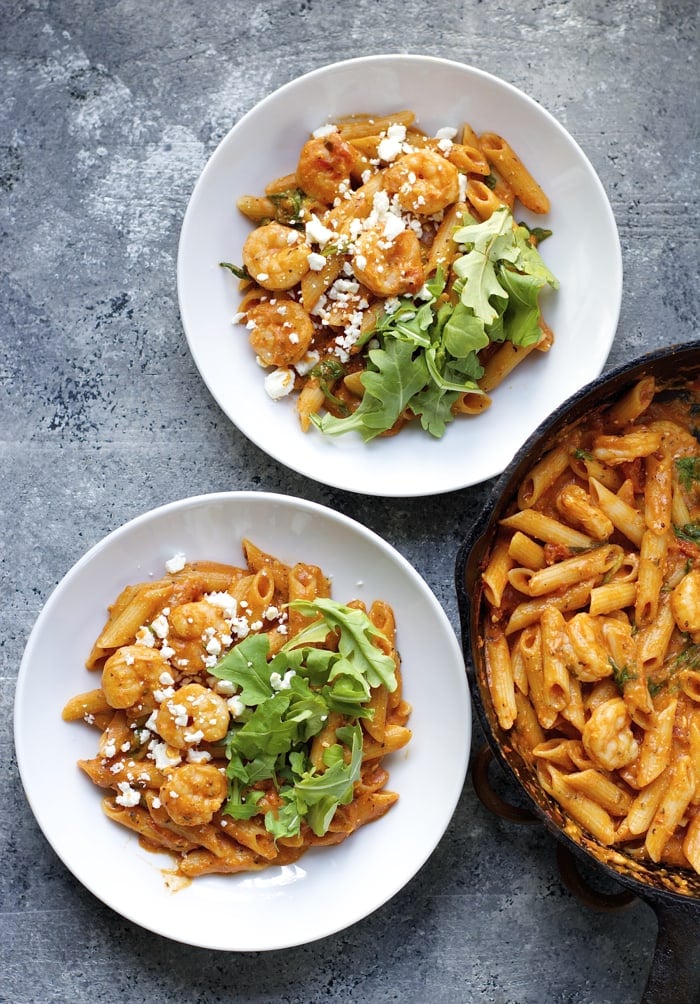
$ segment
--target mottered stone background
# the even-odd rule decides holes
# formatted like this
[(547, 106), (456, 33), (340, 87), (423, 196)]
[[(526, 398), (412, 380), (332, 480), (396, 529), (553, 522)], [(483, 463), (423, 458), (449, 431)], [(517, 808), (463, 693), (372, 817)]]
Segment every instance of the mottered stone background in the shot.
[[(558, 878), (552, 839), (539, 828), (517, 828), (486, 813), (467, 781), (459, 808), (436, 853), (402, 892), (362, 923), (315, 944), (270, 954), (223, 954), (177, 945), (122, 920), (75, 881), (44, 840), (24, 799), (11, 738), (14, 683), (28, 634), (48, 594), (83, 552), (112, 529), (155, 505), (200, 492), (253, 488), (299, 495), (343, 511), (383, 535), (410, 560), (433, 588), (457, 628), (453, 567), (458, 544), (489, 493), (489, 483), (431, 500), (374, 500), (311, 483), (262, 454), (225, 419), (198, 376), (180, 327), (174, 269), (180, 224), (193, 185), (216, 145), (241, 115), (278, 85), (335, 59), (380, 52), (415, 52), (461, 60), (502, 77), (537, 99), (571, 132), (594, 165), (610, 198), (623, 243), (624, 289), (621, 318), (607, 368), (656, 347), (697, 336), (697, 6), (694, 0), (467, 0), (463, 2), (276, 0), (207, 4), (189, 0), (0, 0), (0, 487), (0, 519), (3, 596), (0, 619), (0, 1002), (317, 1002), (369, 1001), (624, 1004), (640, 1000), (657, 927), (651, 908), (639, 902), (622, 915), (595, 914), (571, 897)], [(59, 783), (47, 750), (47, 783)]]

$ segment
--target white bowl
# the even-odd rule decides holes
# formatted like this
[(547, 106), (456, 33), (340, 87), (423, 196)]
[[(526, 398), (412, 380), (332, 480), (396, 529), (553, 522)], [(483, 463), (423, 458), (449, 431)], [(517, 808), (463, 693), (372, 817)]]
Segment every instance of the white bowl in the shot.
[[(354, 59), (320, 68), (280, 88), (245, 115), (216, 148), (195, 187), (181, 229), (177, 274), (181, 318), (192, 355), (204, 380), (220, 407), (242, 432), (273, 458), (302, 474), (331, 486), (374, 496), (420, 496), (441, 493), (476, 484), (500, 473), (539, 423), (561, 402), (601, 372), (615, 334), (620, 310), (622, 275), (619, 239), (612, 211), (599, 179), (582, 150), (560, 124), (536, 102), (511, 85), (476, 68), (441, 59), (412, 55), (381, 55)], [(236, 199), (243, 194), (261, 194), (267, 181), (295, 170), (299, 150), (313, 129), (334, 117), (355, 112), (385, 113), (409, 107), (427, 131), (468, 122), (478, 131), (495, 131), (505, 136), (550, 197), (552, 210), (544, 218), (516, 211), (516, 218), (554, 230), (540, 253), (562, 284), (558, 293), (548, 291), (543, 311), (556, 336), (552, 351), (527, 360), (494, 392), (492, 407), (480, 416), (455, 420), (438, 441), (413, 423), (398, 435), (364, 444), (355, 433), (333, 438), (300, 430), (291, 397), (275, 402), (264, 392), (262, 372), (248, 343), (246, 328), (231, 324), (239, 301), (235, 280), (218, 262), (241, 262), (241, 249), (251, 225), (236, 208)]]
[[(382, 905), (410, 880), (435, 849), (453, 815), (466, 776), (471, 734), (470, 702), (461, 650), (449, 621), (431, 590), (407, 561), (374, 533), (348, 518), (316, 504), (280, 495), (250, 492), (213, 494), (182, 500), (151, 511), (112, 532), (76, 563), (49, 598), (30, 636), (20, 669), (15, 699), (15, 742), (20, 772), (30, 806), (49, 843), (78, 880), (114, 910), (147, 929), (188, 944), (223, 950), (268, 950), (310, 942), (357, 922)], [(100, 685), (83, 664), (106, 618), (106, 609), (126, 584), (163, 576), (165, 561), (176, 553), (240, 564), (243, 559), (240, 542), (244, 536), (286, 561), (304, 560), (321, 566), (332, 579), (332, 594), (338, 600), (383, 598), (392, 604), (396, 615), (405, 697), (414, 706), (409, 724), (414, 734), (408, 746), (386, 760), (390, 787), (400, 798), (385, 817), (359, 830), (340, 846), (312, 849), (295, 864), (245, 875), (203, 876), (175, 892), (168, 890), (162, 870), (174, 867), (171, 858), (141, 850), (135, 835), (108, 819), (101, 810), (102, 792), (87, 779), (75, 761), (97, 755), (97, 732), (80, 722), (64, 723), (60, 713), (69, 697)]]

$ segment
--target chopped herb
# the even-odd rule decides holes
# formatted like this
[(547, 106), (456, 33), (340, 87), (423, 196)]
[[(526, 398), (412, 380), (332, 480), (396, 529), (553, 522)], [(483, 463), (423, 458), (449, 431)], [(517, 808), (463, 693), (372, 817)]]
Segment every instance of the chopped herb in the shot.
[(220, 262), (219, 266), (229, 270), (239, 279), (249, 279), (251, 278), (245, 266), (240, 266), (227, 262)]
[(349, 410), (346, 403), (332, 392), (331, 388), (333, 384), (343, 377), (345, 372), (343, 366), (336, 358), (326, 357), (314, 366), (310, 373), (311, 376), (318, 379), (320, 388), (326, 398), (337, 406), (343, 415), (349, 415)]
[(594, 456), (590, 452), (581, 448), (576, 448), (573, 452), (573, 458), (581, 460), (592, 460)]
[(497, 184), (498, 179), (493, 173), (489, 173), (489, 175), (483, 177), (483, 182), (490, 190), (494, 190)]
[(676, 467), (680, 483), (685, 489), (690, 490), (693, 484), (700, 482), (700, 457), (683, 457), (676, 460)]
[(613, 679), (621, 692), (628, 683), (637, 679), (637, 674), (633, 672), (631, 668), (627, 665), (619, 668), (611, 658), (610, 662), (613, 672)]
[(305, 194), (301, 189), (297, 188), (269, 195), (268, 197), (275, 207), (275, 218), (276, 222), (299, 229), (303, 226), (303, 210), (305, 198)]
[(689, 523), (682, 526), (674, 526), (674, 530), (676, 537), (687, 542), (700, 546), (700, 523), (695, 522), (693, 523)]
[(539, 227), (531, 227), (522, 221), (519, 221), (518, 226), (522, 227), (529, 233), (529, 242), (535, 247), (552, 235), (553, 231), (552, 230)]
[(683, 668), (696, 670), (700, 668), (700, 646), (689, 641), (685, 647), (676, 654), (673, 660), (673, 671)]

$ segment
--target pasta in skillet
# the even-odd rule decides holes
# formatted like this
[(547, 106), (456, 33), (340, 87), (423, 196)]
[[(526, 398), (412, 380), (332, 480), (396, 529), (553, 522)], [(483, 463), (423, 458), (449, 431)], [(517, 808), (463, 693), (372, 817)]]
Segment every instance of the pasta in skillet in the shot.
[(540, 310), (540, 295), (545, 286), (559, 286), (536, 249), (549, 231), (515, 224), (512, 214), (517, 201), (534, 213), (548, 213), (549, 199), (506, 141), (492, 132), (478, 136), (469, 125), (441, 129), (432, 137), (419, 128), (411, 111), (380, 117), (357, 115), (318, 128), (302, 146), (294, 173), (269, 182), (263, 196), (245, 195), (238, 199), (239, 210), (255, 224), (242, 249), (242, 266), (221, 262), (241, 279), (242, 300), (235, 320), (244, 325), (259, 364), (266, 369), (265, 389), (274, 400), (295, 393), (299, 421), (304, 432), (314, 427), (331, 436), (356, 431), (365, 440), (394, 434), (411, 421), (438, 438), (458, 415), (477, 415), (490, 406), (492, 390), (534, 350), (548, 351), (554, 338)]
[(484, 654), (487, 682), (497, 719), (544, 788), (577, 823), (605, 847), (616, 847), (639, 859), (700, 871), (700, 445), (698, 435), (699, 387), (694, 385), (668, 390), (646, 376), (610, 407), (574, 424), (525, 478), (510, 512), (503, 519), (482, 573)]
[(136, 832), (145, 847), (173, 854), (182, 877), (248, 871), (296, 861), (310, 846), (338, 844), (361, 826), (383, 816), (399, 797), (388, 789), (384, 756), (408, 744), (410, 707), (403, 697), (394, 615), (386, 601), (338, 603), (331, 599), (329, 582), (321, 569), (304, 562), (288, 565), (244, 539), (245, 566), (238, 567), (212, 562), (186, 562), (183, 554), (173, 558), (163, 579), (126, 587), (117, 598), (87, 660), (87, 668), (101, 672), (101, 686), (72, 698), (62, 711), (65, 721), (86, 721), (100, 732), (97, 754), (78, 763), (91, 780), (106, 791), (102, 807), (109, 818)]

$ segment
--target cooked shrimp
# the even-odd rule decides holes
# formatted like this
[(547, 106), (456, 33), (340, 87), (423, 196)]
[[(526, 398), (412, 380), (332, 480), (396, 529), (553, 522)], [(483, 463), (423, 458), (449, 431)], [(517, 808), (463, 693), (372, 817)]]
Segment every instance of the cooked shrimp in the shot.
[(299, 187), (308, 195), (330, 206), (341, 192), (349, 188), (351, 174), (356, 162), (356, 155), (351, 146), (335, 131), (325, 136), (313, 138), (306, 142), (301, 150), (296, 172), (296, 176)]
[(119, 709), (130, 707), (137, 704), (149, 693), (161, 685), (160, 678), (163, 673), (170, 672), (170, 666), (162, 655), (159, 650), (139, 644), (122, 646), (110, 656), (105, 663), (102, 674), (102, 688), (105, 698), (111, 707)]
[(587, 753), (597, 764), (607, 770), (615, 770), (630, 764), (639, 754), (639, 745), (630, 728), (631, 718), (623, 698), (613, 698), (597, 706), (583, 728), (582, 741)]
[(192, 683), (179, 688), (172, 697), (163, 701), (159, 708), (155, 723), (157, 732), (166, 743), (177, 749), (184, 749), (203, 741), (215, 742), (225, 736), (229, 726), (230, 714), (225, 701), (221, 696), (199, 684)]
[(244, 264), (249, 274), (260, 286), (273, 291), (286, 290), (296, 285), (309, 270), (308, 257), (312, 250), (299, 232), (294, 229), (275, 222), (271, 222), (255, 229), (249, 234), (243, 247), (242, 256)]
[(313, 325), (308, 314), (300, 304), (291, 300), (284, 300), (273, 303), (264, 301), (251, 307), (246, 314), (251, 332), (249, 340), (252, 347), (264, 365), (271, 366), (288, 366), (298, 362), (306, 355), (314, 333)]
[(214, 630), (219, 635), (228, 633), (228, 626), (223, 616), (222, 611), (206, 601), (206, 600), (184, 603), (173, 607), (169, 615), (169, 620), (171, 632), (170, 637), (176, 636), (184, 640), (193, 640), (202, 637), (206, 631)]
[(459, 173), (456, 167), (441, 155), (429, 150), (421, 150), (401, 156), (384, 173), (384, 186), (387, 191), (396, 195), (402, 209), (421, 215), (431, 215), (439, 212), (459, 199)]
[(175, 825), (188, 826), (197, 826), (209, 823), (226, 798), (228, 787), (226, 779), (219, 769), (211, 765), (189, 763), (175, 768), (161, 787), (159, 793), (160, 802)]
[(390, 239), (377, 229), (369, 229), (362, 232), (354, 243), (354, 254), (352, 260), (353, 271), (358, 281), (375, 294), (386, 297), (418, 292), (424, 283), (424, 271), (422, 262), (420, 244), (414, 230), (406, 229)]

